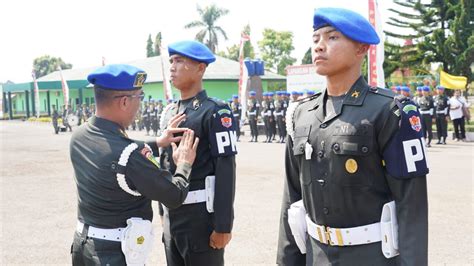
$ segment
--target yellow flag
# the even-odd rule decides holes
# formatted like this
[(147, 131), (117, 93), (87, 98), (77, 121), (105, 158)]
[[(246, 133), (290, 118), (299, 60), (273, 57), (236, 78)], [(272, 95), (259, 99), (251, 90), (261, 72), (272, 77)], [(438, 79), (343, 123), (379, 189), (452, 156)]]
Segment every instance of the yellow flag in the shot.
[(464, 90), (466, 89), (467, 81), (467, 77), (461, 76), (454, 76), (447, 73), (443, 71), (440, 71), (440, 85), (446, 87), (444, 88), (453, 89), (457, 89)]

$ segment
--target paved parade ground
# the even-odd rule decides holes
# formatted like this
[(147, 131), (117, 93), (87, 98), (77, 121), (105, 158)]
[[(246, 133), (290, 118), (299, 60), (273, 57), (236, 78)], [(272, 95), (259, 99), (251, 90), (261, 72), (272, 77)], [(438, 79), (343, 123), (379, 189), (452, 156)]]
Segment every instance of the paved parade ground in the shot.
[[(69, 155), (70, 132), (54, 135), (52, 125), (17, 121), (9, 122), (1, 121), (0, 125), (1, 149), (0, 212), (0, 265), (51, 264), (70, 265), (70, 248), (76, 223), (76, 191)], [(237, 166), (237, 183), (235, 207), (235, 221), (232, 240), (226, 251), (226, 265), (275, 265), (277, 236), (284, 170), (283, 164), (284, 144), (249, 143), (245, 136), (238, 145)], [(428, 151), (430, 171), (428, 179), (429, 213), (429, 265), (474, 265), (473, 253), (474, 247), (473, 240), (473, 182), (474, 144), (449, 141), (447, 145), (434, 145)], [(161, 223), (156, 211), (154, 220), (156, 240), (148, 265), (164, 265), (165, 261), (161, 239)], [(131, 137), (144, 138), (144, 132), (130, 132)]]

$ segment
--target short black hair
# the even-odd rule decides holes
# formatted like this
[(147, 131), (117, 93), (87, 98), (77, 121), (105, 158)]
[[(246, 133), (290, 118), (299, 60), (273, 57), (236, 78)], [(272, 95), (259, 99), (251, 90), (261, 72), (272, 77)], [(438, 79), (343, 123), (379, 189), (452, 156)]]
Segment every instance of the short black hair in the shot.
[(95, 101), (96, 105), (101, 105), (110, 103), (116, 96), (119, 96), (124, 94), (123, 92), (117, 91), (112, 90), (103, 88), (99, 86), (95, 85), (94, 88)]

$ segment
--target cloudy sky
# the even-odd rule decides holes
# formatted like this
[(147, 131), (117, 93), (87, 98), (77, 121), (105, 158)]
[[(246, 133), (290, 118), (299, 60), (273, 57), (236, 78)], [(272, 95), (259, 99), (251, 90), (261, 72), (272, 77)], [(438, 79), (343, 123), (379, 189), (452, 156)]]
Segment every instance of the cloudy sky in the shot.
[[(132, 1), (116, 0), (46, 0), (37, 1), (31, 0), (1, 0), (0, 5), (2, 12), (0, 16), (0, 82), (11, 80), (17, 83), (30, 81), (33, 59), (45, 54), (61, 58), (68, 63), (73, 64), (74, 68), (89, 67), (101, 64), (102, 56), (106, 58), (106, 63), (120, 63), (146, 57), (146, 41), (149, 33), (154, 37), (161, 30), (164, 44), (185, 39), (193, 39), (198, 29), (184, 29), (184, 25), (199, 18), (196, 9), (197, 5), (205, 6), (215, 2), (218, 6), (229, 10), (229, 14), (218, 20), (218, 24), (226, 31), (229, 38), (226, 42), (220, 38), (219, 49), (223, 50), (227, 47), (239, 42), (240, 32), (246, 24), (250, 24), (252, 44), (256, 47), (264, 28), (270, 28), (281, 31), (293, 31), (295, 49), (292, 55), (300, 61), (311, 43), (312, 29), (312, 16), (314, 8), (332, 6), (349, 8), (365, 15), (367, 11), (366, 0), (304, 0), (282, 1), (256, 0), (222, 0), (218, 1), (204, 0), (136, 0)], [(379, 8), (384, 22), (391, 14), (387, 9), (394, 6), (391, 0), (379, 0)]]

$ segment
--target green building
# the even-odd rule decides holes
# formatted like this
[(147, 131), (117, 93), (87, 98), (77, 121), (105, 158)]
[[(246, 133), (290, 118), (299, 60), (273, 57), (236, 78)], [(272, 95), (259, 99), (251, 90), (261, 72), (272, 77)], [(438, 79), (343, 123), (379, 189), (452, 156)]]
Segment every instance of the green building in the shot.
[[(60, 108), (64, 104), (60, 73), (56, 71), (40, 78), (37, 80), (39, 91), (39, 106), (36, 106), (34, 98), (34, 82), (14, 84), (3, 84), (3, 110), (4, 116), (11, 119), (34, 116), (38, 107), (41, 116), (50, 116), (51, 114), (53, 105)], [(237, 94), (240, 69), (240, 64), (235, 61), (218, 56), (216, 61), (208, 67), (203, 79), (203, 85), (210, 97), (214, 97), (225, 100), (231, 98), (232, 94)], [(73, 109), (78, 105), (85, 104), (89, 105), (94, 103), (94, 96), (92, 87), (86, 79), (88, 74), (99, 66), (87, 68), (63, 70), (62, 73), (64, 78), (67, 82), (69, 89), (69, 102)], [(162, 67), (161, 56), (126, 62), (126, 63), (140, 68), (146, 71), (148, 75), (147, 80), (143, 88), (146, 100), (155, 99), (164, 99)], [(287, 77), (266, 71), (264, 76), (251, 78), (249, 90), (256, 90), (259, 94), (272, 88), (284, 86)], [(173, 87), (173, 98), (179, 98), (179, 92)], [(163, 63), (167, 73), (169, 68), (169, 62), (165, 59)], [(276, 87), (273, 83), (280, 83)]]

